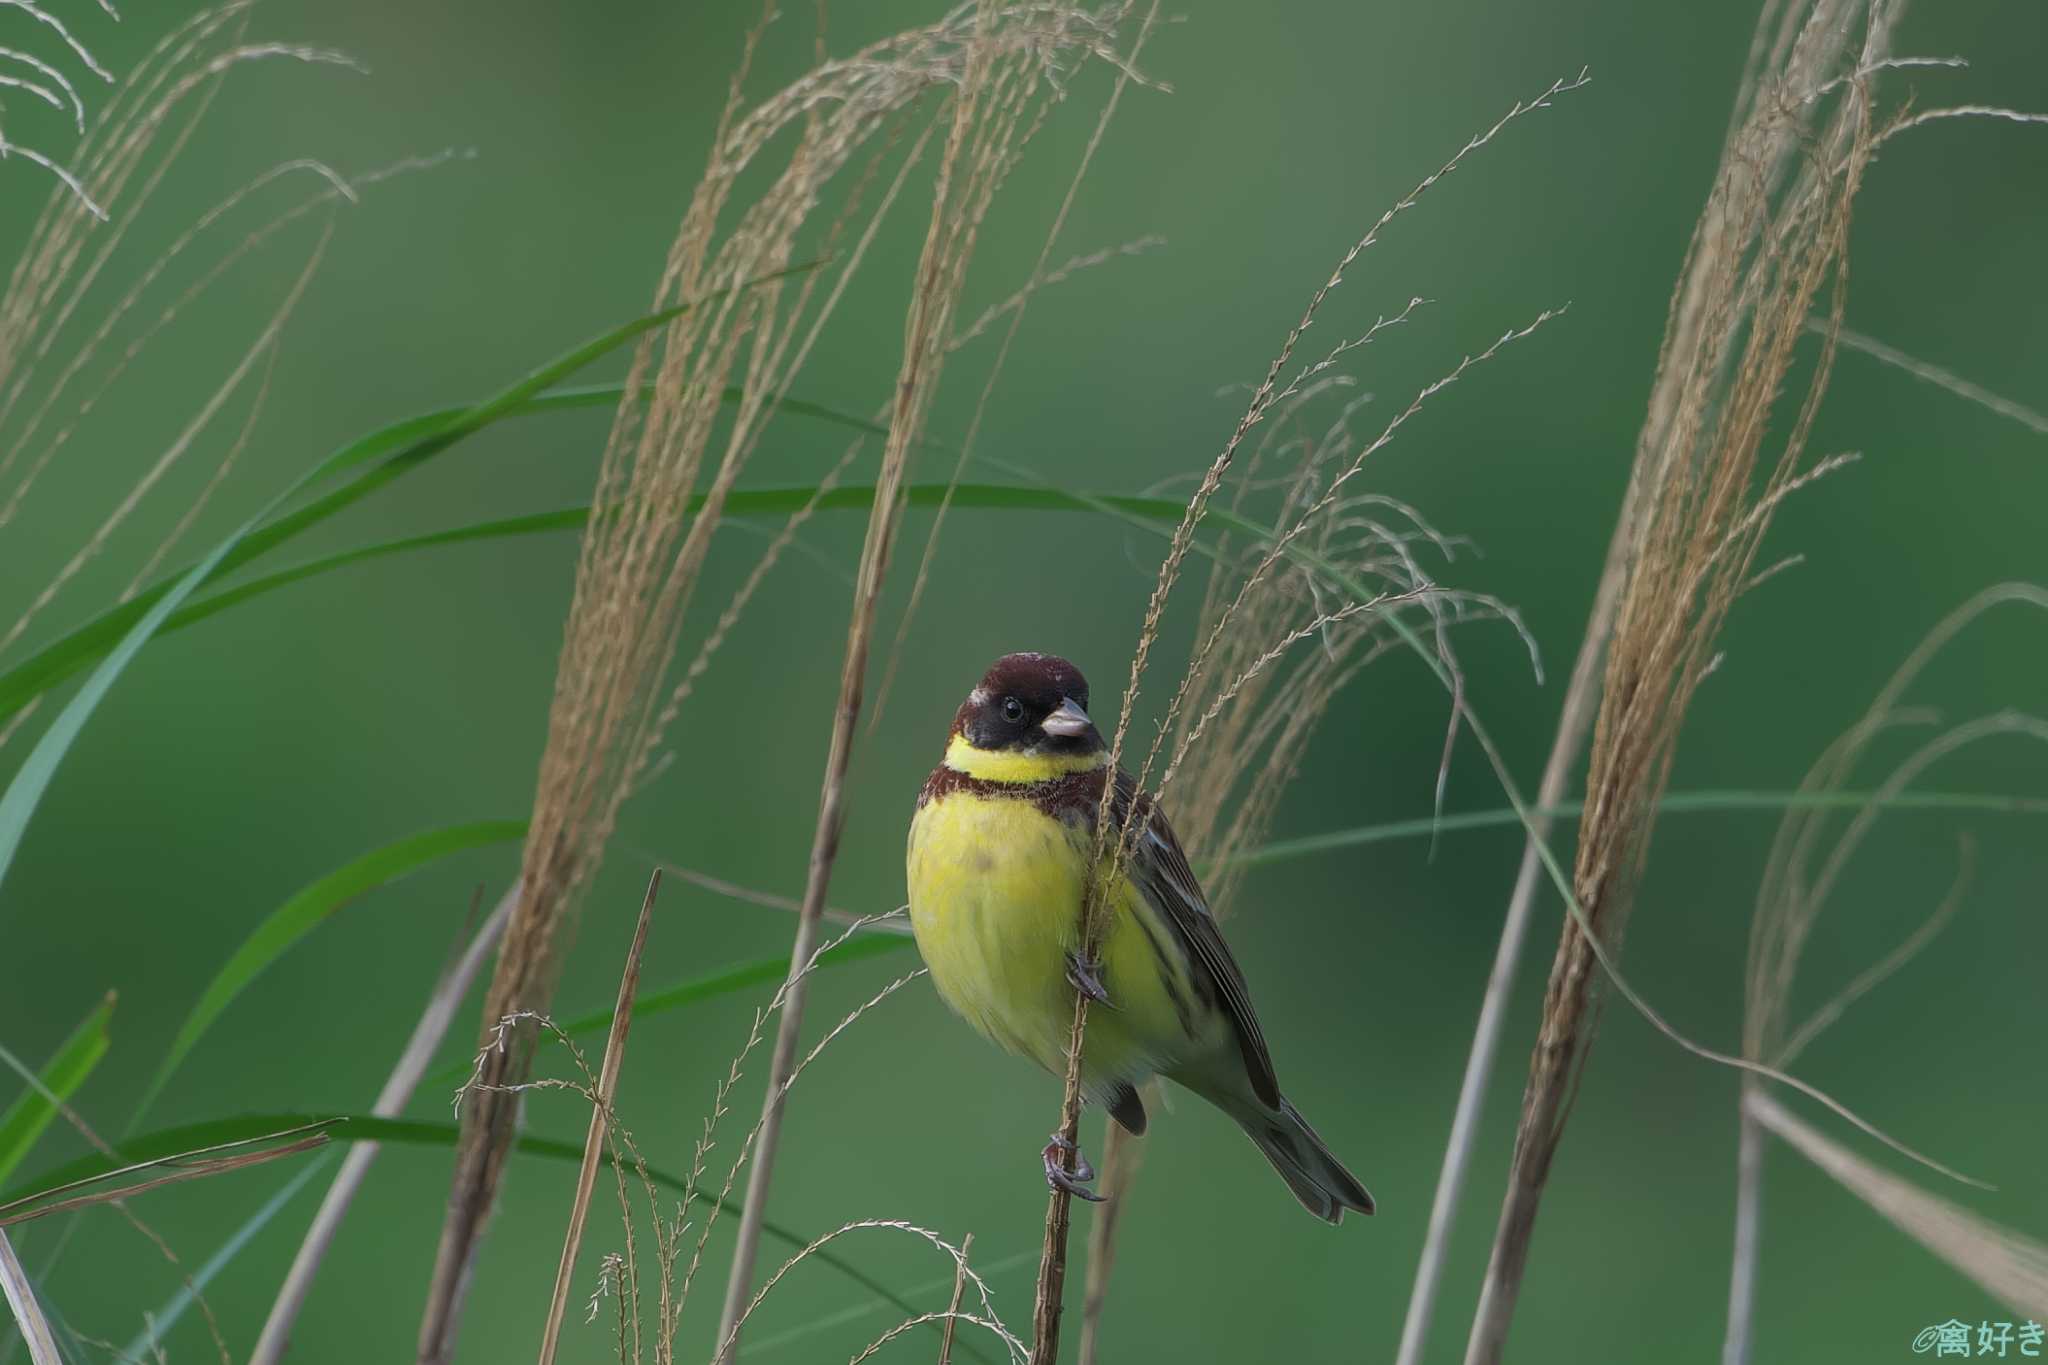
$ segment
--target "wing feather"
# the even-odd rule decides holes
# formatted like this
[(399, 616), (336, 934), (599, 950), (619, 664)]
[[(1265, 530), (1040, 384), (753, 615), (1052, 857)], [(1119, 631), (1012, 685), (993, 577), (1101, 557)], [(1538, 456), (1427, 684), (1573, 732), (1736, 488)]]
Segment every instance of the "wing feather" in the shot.
[(1248, 986), (1222, 935), (1186, 855), (1165, 816), (1152, 798), (1139, 792), (1134, 779), (1119, 768), (1112, 795), (1112, 816), (1118, 828), (1130, 830), (1134, 819), (1142, 822), (1131, 846), (1126, 873), (1175, 933), (1199, 980), (1211, 988), (1208, 993), (1219, 1002), (1235, 1031), (1254, 1092), (1269, 1107), (1278, 1108), (1280, 1093), (1270, 1055), (1250, 999)]

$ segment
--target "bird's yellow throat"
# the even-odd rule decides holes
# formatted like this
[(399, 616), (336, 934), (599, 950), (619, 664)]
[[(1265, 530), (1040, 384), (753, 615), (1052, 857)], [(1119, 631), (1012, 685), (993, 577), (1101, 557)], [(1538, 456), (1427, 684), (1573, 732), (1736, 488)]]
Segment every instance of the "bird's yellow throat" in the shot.
[(945, 766), (981, 780), (1004, 783), (1028, 784), (1104, 767), (1109, 759), (1105, 750), (1090, 754), (1051, 754), (977, 748), (962, 734), (955, 733), (949, 741), (944, 760)]

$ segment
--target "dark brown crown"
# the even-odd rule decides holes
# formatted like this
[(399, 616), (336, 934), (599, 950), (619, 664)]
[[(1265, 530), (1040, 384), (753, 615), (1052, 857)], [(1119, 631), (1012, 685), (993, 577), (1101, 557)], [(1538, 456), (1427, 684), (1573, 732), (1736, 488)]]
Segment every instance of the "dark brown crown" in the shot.
[(978, 689), (991, 698), (1014, 695), (1024, 702), (1050, 711), (1069, 698), (1085, 709), (1089, 700), (1088, 684), (1079, 669), (1065, 658), (1033, 651), (1007, 654), (996, 660), (982, 677)]

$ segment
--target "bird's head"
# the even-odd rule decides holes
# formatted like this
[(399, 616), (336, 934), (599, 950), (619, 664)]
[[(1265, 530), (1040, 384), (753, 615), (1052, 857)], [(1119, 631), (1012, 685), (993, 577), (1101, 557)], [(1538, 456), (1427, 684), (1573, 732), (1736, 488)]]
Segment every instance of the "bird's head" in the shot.
[(1087, 712), (1088, 684), (1078, 669), (1064, 658), (1038, 653), (1014, 653), (996, 659), (956, 713), (946, 752), (946, 766), (989, 781), (1033, 782), (1100, 767), (1107, 761), (1107, 748)]

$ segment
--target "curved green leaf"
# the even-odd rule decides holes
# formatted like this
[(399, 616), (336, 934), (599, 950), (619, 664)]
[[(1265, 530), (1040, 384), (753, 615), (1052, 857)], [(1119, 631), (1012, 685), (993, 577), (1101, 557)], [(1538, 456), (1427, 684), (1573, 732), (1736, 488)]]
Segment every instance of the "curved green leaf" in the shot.
[[(286, 586), (367, 561), (441, 546), (581, 529), (590, 515), (587, 505), (491, 521), (353, 548), (255, 578), (183, 606), (162, 622), (159, 633), (169, 633)], [(133, 619), (143, 595), (93, 618), (0, 676), (0, 720), (6, 719), (39, 695), (90, 665), (118, 635), (120, 623)], [(972, 509), (1105, 512), (1159, 533), (1179, 520), (1185, 506), (1171, 499), (1070, 492), (1049, 488), (972, 483), (954, 487), (953, 506)], [(727, 496), (726, 517), (789, 515), (804, 506), (816, 492), (811, 486), (735, 490)], [(820, 510), (865, 510), (873, 500), (873, 485), (849, 485), (832, 490), (818, 500)], [(947, 490), (943, 483), (911, 485), (905, 492), (911, 507), (937, 506)], [(1269, 537), (1270, 531), (1214, 510), (1209, 517), (1229, 529)], [(688, 504), (691, 512), (702, 506), (701, 493)]]
[[(260, 516), (235, 531), (196, 566), (186, 573), (132, 626), (46, 730), (0, 796), (0, 885), (4, 882), (29, 823), (56, 770), (95, 709), (132, 658), (143, 648), (166, 617), (221, 564), (247, 531), (256, 525)], [(304, 478), (270, 505), (274, 508), (308, 481)]]
[[(455, 415), (436, 414), (402, 423), (343, 447), (299, 478), (192, 567), (139, 594), (126, 607), (143, 609), (124, 629), (120, 622), (132, 619), (124, 607), (101, 618), (105, 639), (119, 638), (100, 665), (42, 735), (0, 798), (0, 884), (4, 881), (28, 823), (71, 744), (122, 671), (184, 599), (216, 573), (228, 571), (428, 459), (463, 438), (506, 415), (603, 355), (696, 307), (699, 299), (639, 317), (595, 338), (534, 371), (496, 395)], [(350, 484), (290, 514), (271, 519), (300, 492), (395, 449), (383, 462)], [(740, 288), (813, 268), (812, 261), (735, 286)], [(0, 720), (18, 710), (35, 693), (29, 692), (10, 704), (0, 701)], [(0, 681), (0, 699), (4, 698), (18, 669)]]
[[(0, 721), (12, 716), (59, 677), (68, 676), (149, 620), (161, 624), (164, 599), (184, 596), (209, 576), (229, 573), (424, 464), (468, 436), (511, 415), (616, 403), (624, 394), (620, 386), (543, 394), (567, 377), (628, 342), (731, 290), (718, 290), (702, 298), (644, 315), (594, 338), (542, 366), (487, 400), (467, 407), (444, 409), (391, 424), (339, 448), (296, 482), (197, 566), (173, 573), (95, 617), (0, 676)], [(302, 490), (372, 461), (382, 461), (352, 481), (286, 515), (274, 514)], [(813, 260), (748, 281), (742, 288), (816, 268)], [(810, 404), (784, 406), (841, 421), (852, 420)], [(139, 634), (144, 642), (156, 626)]]
[(516, 841), (525, 836), (525, 821), (501, 820), (462, 824), (412, 836), (363, 854), (302, 889), (265, 917), (218, 971), (188, 1015), (138, 1105), (132, 1123), (137, 1123), (158, 1097), (177, 1068), (216, 1019), (253, 979), (332, 914), (358, 897), (454, 852)]
[[(253, 1140), (315, 1124), (332, 1124), (325, 1131), (334, 1142), (373, 1141), (395, 1145), (454, 1148), (460, 1129), (454, 1122), (374, 1117), (370, 1115), (320, 1116), (267, 1114), (247, 1115), (172, 1128), (130, 1138), (122, 1142), (119, 1161), (94, 1152), (42, 1173), (19, 1186), (0, 1193), (0, 1205), (17, 1204), (63, 1187), (119, 1169), (123, 1164), (164, 1158), (223, 1144)], [(910, 1317), (921, 1311), (850, 1262), (826, 1250), (813, 1255)], [(515, 1138), (514, 1148), (523, 1154), (575, 1163), (582, 1161), (583, 1145), (522, 1133)], [(729, 1215), (739, 1212), (739, 1202), (692, 1190), (683, 1178), (650, 1166), (646, 1173), (654, 1183), (694, 1203), (716, 1206)], [(796, 1250), (813, 1240), (778, 1223), (763, 1219), (763, 1232)], [(601, 1159), (609, 1168), (614, 1160), (608, 1148)]]
[(109, 1024), (117, 997), (110, 991), (96, 1008), (82, 1021), (56, 1052), (40, 1074), (42, 1091), (29, 1086), (0, 1116), (0, 1182), (4, 1182), (30, 1151), (58, 1113), (43, 1091), (67, 1102), (86, 1080), (110, 1046)]

